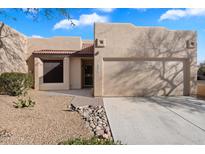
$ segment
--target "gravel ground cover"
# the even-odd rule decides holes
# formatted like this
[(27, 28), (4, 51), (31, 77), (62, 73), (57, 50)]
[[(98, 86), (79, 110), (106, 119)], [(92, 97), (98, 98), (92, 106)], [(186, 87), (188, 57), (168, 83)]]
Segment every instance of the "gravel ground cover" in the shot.
[(0, 95), (0, 144), (57, 144), (64, 140), (81, 137), (88, 138), (92, 136), (92, 134), (86, 126), (85, 122), (77, 112), (68, 112), (67, 108), (73, 98), (69, 96), (51, 96), (46, 94), (46, 92), (42, 92), (38, 91), (30, 90), (28, 94), (37, 104), (32, 108), (22, 108), (18, 109), (14, 108), (12, 102), (17, 100), (17, 97), (13, 97), (4, 95)]

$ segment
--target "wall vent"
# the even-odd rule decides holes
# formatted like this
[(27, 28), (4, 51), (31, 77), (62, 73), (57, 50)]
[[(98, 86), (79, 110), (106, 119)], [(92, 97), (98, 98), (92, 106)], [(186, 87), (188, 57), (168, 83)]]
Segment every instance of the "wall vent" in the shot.
[(96, 39), (96, 46), (99, 47), (105, 47), (106, 43), (105, 39)]

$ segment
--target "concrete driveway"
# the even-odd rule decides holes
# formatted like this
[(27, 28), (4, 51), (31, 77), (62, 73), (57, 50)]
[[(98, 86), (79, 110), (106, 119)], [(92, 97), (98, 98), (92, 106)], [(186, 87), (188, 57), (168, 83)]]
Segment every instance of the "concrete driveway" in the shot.
[(190, 97), (181, 96), (179, 97), (138, 97), (115, 97), (103, 98), (104, 104), (108, 118), (111, 128), (113, 134), (114, 140), (120, 140), (124, 144), (205, 144), (205, 101), (194, 99), (196, 98)]

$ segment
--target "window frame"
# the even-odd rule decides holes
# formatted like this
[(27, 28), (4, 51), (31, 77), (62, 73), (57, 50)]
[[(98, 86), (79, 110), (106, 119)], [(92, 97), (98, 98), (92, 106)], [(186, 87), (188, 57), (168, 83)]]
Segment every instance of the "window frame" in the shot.
[[(51, 84), (55, 83), (59, 84), (64, 83), (64, 61), (60, 59), (57, 59), (53, 60), (43, 60), (43, 83), (46, 84)], [(59, 81), (55, 80), (55, 79), (58, 79), (59, 76), (59, 71), (58, 73), (54, 73), (54, 74), (58, 74), (57, 76), (54, 76), (57, 78), (53, 78), (54, 80), (52, 81), (51, 82), (52, 78), (48, 79), (47, 80), (48, 81), (44, 81), (46, 80), (46, 74), (49, 75), (46, 73), (45, 72), (45, 66), (46, 68), (45, 64), (47, 63), (59, 63), (59, 66), (62, 67), (62, 70), (61, 69), (60, 72), (62, 71), (62, 74), (60, 77)], [(55, 67), (52, 69), (53, 70)]]

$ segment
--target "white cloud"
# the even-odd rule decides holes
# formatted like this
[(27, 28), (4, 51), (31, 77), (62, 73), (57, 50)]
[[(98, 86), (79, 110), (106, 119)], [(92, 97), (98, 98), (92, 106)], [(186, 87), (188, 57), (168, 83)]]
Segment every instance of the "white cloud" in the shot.
[(42, 36), (38, 35), (32, 35), (31, 38), (44, 38)]
[[(65, 20), (62, 20), (55, 24), (53, 28), (54, 30), (59, 29), (71, 29), (72, 28), (71, 21), (67, 19), (63, 19)], [(79, 21), (74, 19), (72, 19), (72, 22), (76, 25), (74, 26), (78, 26), (79, 25)]]
[[(76, 26), (84, 26), (93, 25), (95, 21), (96, 22), (107, 22), (109, 21), (108, 17), (104, 16), (101, 16), (95, 13), (91, 13), (93, 14), (84, 14), (80, 16), (78, 20), (74, 19), (72, 19), (72, 21), (75, 25)], [(54, 30), (59, 29), (70, 29), (72, 28), (71, 21), (70, 21), (66, 19), (65, 19), (63, 20), (62, 20), (55, 24), (53, 28)]]
[(116, 9), (114, 8), (99, 8), (96, 10), (100, 10), (98, 11), (109, 13), (114, 11)]
[(79, 19), (79, 25), (91, 25), (95, 22), (108, 22), (109, 21), (108, 17), (104, 16), (101, 16), (95, 13), (91, 14), (85, 15), (87, 14), (83, 15), (81, 15)]
[(190, 9), (172, 9), (167, 11), (163, 14), (161, 15), (159, 20), (161, 21), (164, 20), (175, 20), (186, 17), (191, 16), (189, 17), (194, 16), (205, 16), (205, 9), (201, 9), (194, 8)]

